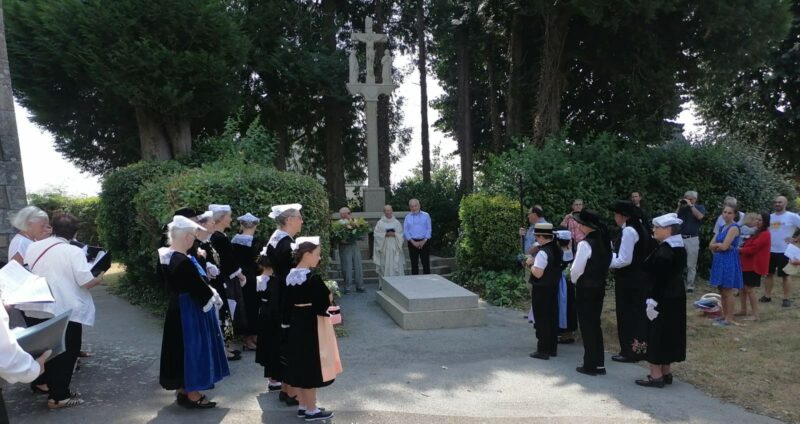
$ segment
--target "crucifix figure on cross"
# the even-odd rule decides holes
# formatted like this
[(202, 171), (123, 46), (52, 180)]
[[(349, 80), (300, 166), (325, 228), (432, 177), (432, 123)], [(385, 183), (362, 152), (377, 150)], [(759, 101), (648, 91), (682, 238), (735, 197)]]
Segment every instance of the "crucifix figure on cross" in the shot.
[(387, 42), (389, 38), (384, 34), (380, 34), (373, 32), (373, 22), (371, 17), (367, 16), (365, 19), (365, 33), (354, 33), (350, 36), (352, 40), (362, 42), (366, 44), (366, 84), (375, 84), (375, 75), (374, 71), (375, 61), (375, 43)]

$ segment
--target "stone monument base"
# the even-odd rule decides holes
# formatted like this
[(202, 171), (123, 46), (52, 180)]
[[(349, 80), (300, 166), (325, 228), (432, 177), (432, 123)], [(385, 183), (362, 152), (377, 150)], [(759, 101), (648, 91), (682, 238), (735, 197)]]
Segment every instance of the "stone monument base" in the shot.
[(366, 213), (373, 212), (377, 212), (382, 213), (386, 202), (386, 192), (384, 188), (380, 187), (363, 187), (364, 204), (363, 209)]
[(414, 276), (381, 277), (381, 290), (376, 292), (377, 300), (381, 306), (402, 329), (413, 330), (469, 327), (486, 325), (486, 308), (480, 305), (478, 296), (473, 293), (438, 275), (418, 275)]

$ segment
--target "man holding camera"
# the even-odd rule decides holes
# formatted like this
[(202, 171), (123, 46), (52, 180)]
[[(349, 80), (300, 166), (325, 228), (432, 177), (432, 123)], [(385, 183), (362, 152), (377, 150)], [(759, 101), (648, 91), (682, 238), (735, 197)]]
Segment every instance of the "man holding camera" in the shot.
[(687, 191), (682, 199), (678, 201), (676, 212), (678, 216), (683, 222), (681, 225), (681, 233), (687, 254), (687, 269), (685, 283), (687, 293), (693, 293), (695, 284), (696, 269), (699, 251), (699, 229), (706, 212), (704, 206), (697, 204), (698, 194), (696, 191)]

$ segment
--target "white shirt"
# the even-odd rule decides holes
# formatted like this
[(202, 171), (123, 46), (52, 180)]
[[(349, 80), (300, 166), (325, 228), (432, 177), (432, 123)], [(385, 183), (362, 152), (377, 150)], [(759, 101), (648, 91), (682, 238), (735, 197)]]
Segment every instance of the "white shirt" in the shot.
[(614, 254), (609, 268), (616, 269), (628, 266), (632, 263), (634, 247), (639, 240), (639, 235), (633, 227), (624, 226), (622, 233), (621, 243), (618, 253)]
[(585, 271), (586, 266), (592, 254), (592, 249), (589, 243), (585, 241), (580, 241), (577, 246), (577, 249), (574, 260), (571, 267), (570, 278), (573, 283), (576, 283)]
[(786, 240), (792, 237), (796, 229), (800, 227), (800, 216), (792, 212), (786, 211), (780, 214), (772, 213), (770, 216), (770, 226), (769, 230), (771, 234), (771, 253), (783, 253), (786, 251), (788, 244)]
[[(720, 215), (719, 215), (714, 224), (713, 230), (713, 234), (716, 236), (719, 232), (720, 227), (724, 225), (724, 218)], [(739, 220), (737, 222), (738, 224), (743, 225), (743, 221), (745, 216), (745, 213), (741, 211), (738, 212), (739, 216)]]
[[(36, 318), (48, 318), (65, 312), (71, 309), (70, 321), (86, 325), (93, 326), (95, 319), (95, 307), (89, 289), (82, 287), (94, 279), (89, 265), (83, 252), (80, 248), (72, 245), (65, 239), (54, 236), (32, 243), (27, 252), (27, 260), (31, 262), (31, 272), (46, 279), (56, 302), (47, 304), (20, 304), (17, 309), (26, 311), (26, 315)], [(34, 267), (34, 262), (42, 255)], [(51, 245), (53, 247), (43, 254)]]
[(16, 340), (11, 333), (9, 327), (9, 317), (4, 307), (0, 304), (0, 338), (0, 378), (10, 383), (23, 382), (27, 383), (31, 382), (39, 376), (40, 368), (39, 364), (27, 353), (19, 346)]
[(23, 264), (27, 249), (34, 241), (23, 235), (18, 233), (14, 236), (9, 244), (8, 251), (8, 261), (10, 262), (18, 252), (23, 259)]

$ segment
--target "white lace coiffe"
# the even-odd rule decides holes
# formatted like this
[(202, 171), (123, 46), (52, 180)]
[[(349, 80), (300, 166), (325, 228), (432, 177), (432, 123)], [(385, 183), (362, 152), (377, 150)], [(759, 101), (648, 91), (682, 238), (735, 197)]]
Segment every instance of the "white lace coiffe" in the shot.
[(287, 286), (298, 286), (303, 284), (307, 279), (307, 275), (312, 271), (307, 268), (292, 268), (286, 278), (286, 282)]

